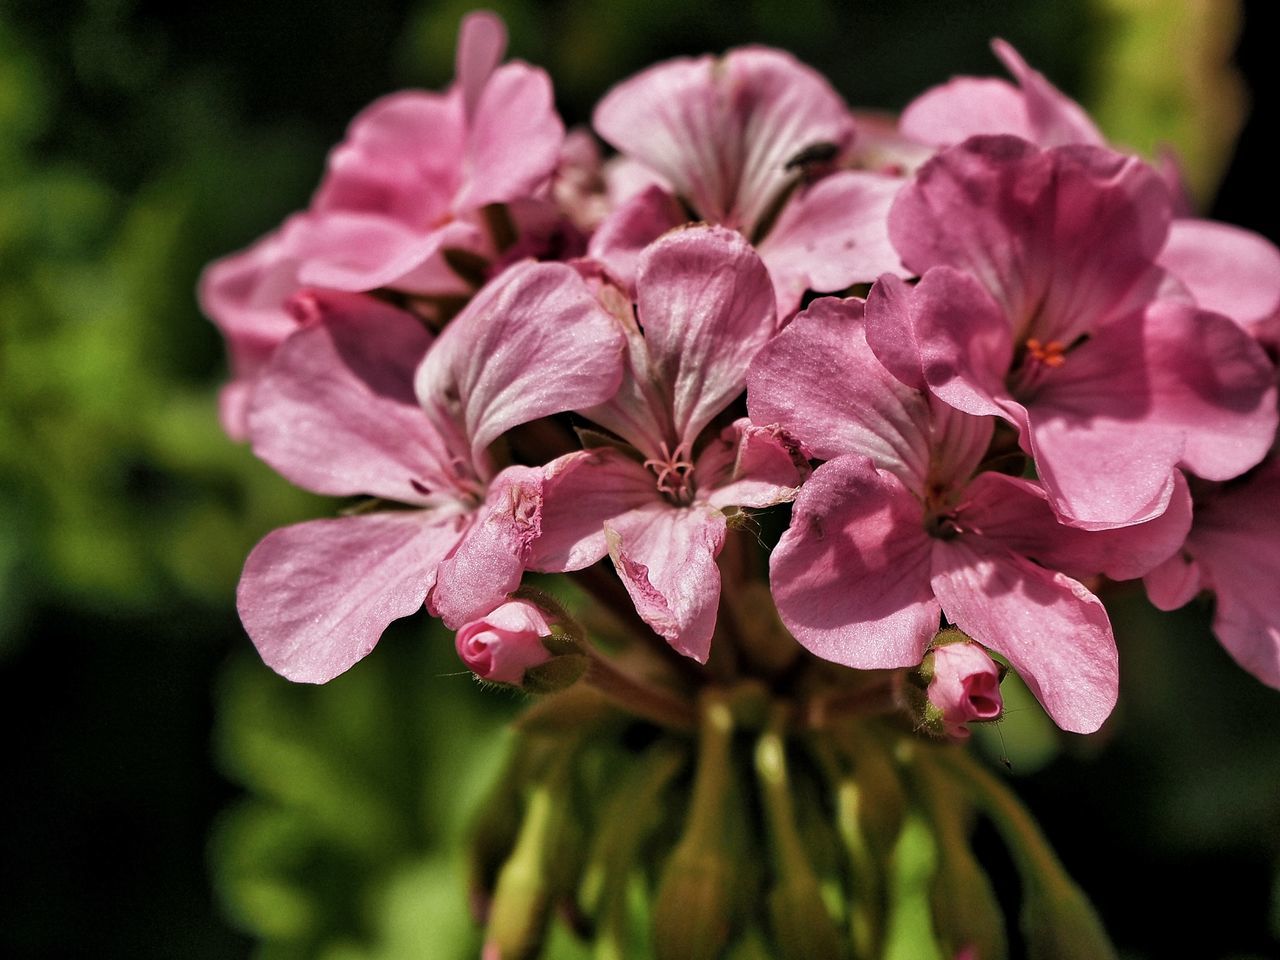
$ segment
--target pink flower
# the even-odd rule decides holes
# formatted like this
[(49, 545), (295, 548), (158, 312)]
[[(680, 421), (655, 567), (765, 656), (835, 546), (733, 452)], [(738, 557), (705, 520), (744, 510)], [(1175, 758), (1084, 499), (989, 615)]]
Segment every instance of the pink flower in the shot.
[(1139, 161), (1093, 147), (1068, 147), (1044, 151), (1013, 137), (976, 137), (938, 154), (902, 192), (890, 214), (890, 232), (907, 265), (924, 276), (914, 289), (893, 277), (882, 278), (867, 301), (868, 340), (879, 358), (900, 378), (971, 414), (1000, 416), (1017, 428), (1022, 448), (1032, 456), (1054, 510), (1066, 523), (1094, 529), (1139, 522), (1162, 513), (1174, 488), (1174, 466), (1181, 465), (1208, 479), (1228, 479), (1260, 461), (1277, 427), (1272, 367), (1261, 349), (1231, 321), (1183, 302), (1153, 299), (1163, 276), (1155, 262), (1170, 228), (1168, 194), (1156, 175)]
[(1181, 551), (1144, 577), (1148, 595), (1157, 607), (1168, 610), (1182, 606), (1203, 589), (1211, 590), (1217, 596), (1212, 630), (1238, 664), (1267, 685), (1280, 688), (1280, 553), (1280, 457), (1274, 455), (1247, 476), (1197, 496), (1192, 529)]
[(796, 640), (820, 657), (863, 670), (917, 665), (938, 628), (940, 614), (984, 646), (1006, 656), (1060, 727), (1077, 732), (1095, 731), (1113, 707), (1117, 691), (1117, 653), (1103, 604), (1078, 581), (1101, 572), (1118, 579), (1138, 577), (1177, 550), (1189, 526), (1189, 497), (1177, 473), (1168, 510), (1153, 523), (1090, 533), (1058, 524), (1044, 491), (1031, 481), (978, 470), (992, 437), (992, 418), (970, 416), (902, 383), (885, 369), (867, 347), (860, 300), (816, 301), (759, 353), (748, 378), (748, 409), (755, 424), (775, 424), (799, 439), (810, 456), (825, 460), (799, 491), (790, 525), (770, 558), (771, 583), (779, 613)]
[(762, 262), (739, 234), (722, 228), (698, 227), (671, 233), (643, 253), (636, 281), (638, 325), (629, 303), (619, 304), (619, 320), (628, 326), (629, 350), (622, 385), (611, 401), (581, 412), (625, 441), (635, 453), (605, 447), (589, 450), (546, 485), (543, 519), (571, 514), (582, 524), (580, 535), (545, 534), (537, 549), (541, 561), (563, 569), (578, 569), (608, 554), (642, 618), (678, 651), (702, 662), (708, 657), (721, 587), (716, 561), (726, 535), (725, 509), (740, 506), (762, 507), (791, 499), (807, 468), (783, 433), (740, 421), (722, 430), (711, 424), (743, 390), (748, 364), (778, 326), (772, 290)]
[(999, 686), (999, 669), (992, 659), (976, 644), (959, 642), (940, 645), (932, 650), (933, 678), (927, 689), (928, 701), (940, 711), (947, 735), (955, 739), (965, 739), (970, 735), (965, 723), (997, 719), (1004, 709)]
[(290, 679), (324, 683), (368, 654), (390, 621), (413, 613), (429, 597), (432, 610), (454, 628), (489, 611), (517, 586), (541, 530), (542, 485), (559, 467), (496, 469), (489, 446), (508, 430), (538, 418), (601, 402), (617, 390), (621, 336), (576, 272), (564, 265), (527, 263), (512, 268), (481, 291), (433, 344), (418, 318), (360, 294), (310, 294), (307, 301), (316, 318), (280, 346), (256, 388), (248, 419), (254, 452), (296, 484), (318, 493), (337, 496), (365, 495), (408, 507), (312, 521), (274, 531), (261, 541), (247, 559), (237, 595), (241, 619), (267, 664)]
[(534, 604), (524, 600), (514, 600), (502, 604), (483, 617), (465, 624), (456, 633), (455, 644), (459, 656), (479, 678), (497, 683), (520, 684), (526, 671), (551, 659), (552, 655), (541, 640), (551, 635), (551, 628), (543, 612)]
[(854, 122), (838, 95), (820, 75), (782, 51), (753, 47), (734, 50), (721, 57), (680, 58), (653, 66), (612, 89), (595, 109), (594, 127), (604, 139), (657, 176), (659, 183), (641, 191), (606, 219), (591, 242), (590, 253), (630, 287), (639, 251), (662, 233), (688, 219), (676, 198), (686, 202), (697, 218), (737, 230), (755, 243), (775, 286), (780, 316), (793, 312), (806, 289), (835, 291), (901, 267), (884, 231), (885, 213), (901, 181), (892, 177), (854, 171), (828, 172), (854, 139)]
[(246, 436), (249, 391), (276, 347), (296, 328), (284, 306), (289, 297), (302, 286), (357, 292), (386, 288), (418, 295), (467, 294), (472, 287), (451, 270), (443, 254), (453, 248), (492, 259), (498, 253), (480, 211), (488, 204), (510, 203), (543, 192), (556, 165), (564, 129), (554, 110), (550, 81), (543, 72), (518, 61), (498, 67), (506, 44), (505, 27), (493, 13), (472, 13), (460, 25), (456, 81), (445, 94), (410, 91), (390, 95), (369, 106), (352, 123), (345, 140), (330, 155), (327, 172), (307, 211), (296, 215), (247, 250), (209, 265), (200, 284), (201, 305), (229, 341), (233, 381), (223, 394), (223, 426), (237, 439)]

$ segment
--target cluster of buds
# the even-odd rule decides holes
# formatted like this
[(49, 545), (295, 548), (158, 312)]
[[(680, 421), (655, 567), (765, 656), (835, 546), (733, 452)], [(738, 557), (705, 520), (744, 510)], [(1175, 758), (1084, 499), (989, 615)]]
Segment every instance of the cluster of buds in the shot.
[[(708, 746), (728, 714), (706, 703), (744, 684), (760, 693), (759, 798), (747, 807), (776, 845), (775, 896), (794, 906), (817, 881), (795, 842), (794, 812), (775, 787), (793, 736), (863, 717), (960, 740), (967, 722), (1000, 716), (999, 678), (1014, 669), (1062, 729), (1086, 734), (1102, 726), (1118, 698), (1119, 657), (1099, 586), (1142, 577), (1153, 603), (1169, 609), (1211, 590), (1218, 638), (1245, 669), (1280, 687), (1280, 511), (1276, 353), (1280, 346), (1280, 252), (1260, 236), (1190, 216), (1177, 175), (1110, 147), (1085, 113), (1001, 42), (994, 47), (1017, 82), (964, 77), (923, 93), (891, 127), (861, 123), (822, 76), (781, 51), (755, 47), (659, 64), (615, 86), (594, 110), (594, 132), (617, 152), (605, 160), (590, 132), (563, 130), (544, 71), (503, 61), (506, 31), (494, 15), (476, 13), (461, 25), (455, 82), (443, 93), (403, 92), (376, 102), (353, 121), (308, 209), (205, 273), (201, 302), (227, 338), (234, 378), (221, 397), (225, 428), (290, 481), (319, 494), (362, 499), (348, 512), (271, 532), (248, 556), (237, 596), (242, 621), (266, 663), (289, 679), (325, 683), (369, 654), (390, 621), (425, 608), (456, 633), (459, 656), (480, 678), (545, 693), (582, 683), (662, 731), (702, 730), (688, 826), (662, 877), (731, 873), (705, 850), (731, 845), (700, 804), (728, 802), (730, 773), (703, 789), (707, 769), (732, 766), (730, 745)], [(557, 574), (577, 618), (523, 584), (527, 574)], [(495, 928), (503, 957), (526, 953), (526, 928), (503, 914)], [(843, 788), (839, 763), (813, 762), (832, 797)], [(852, 918), (856, 937), (883, 939), (882, 921)], [(684, 898), (663, 878), (654, 910)], [(729, 926), (689, 937), (722, 946)], [(574, 779), (542, 772), (538, 791)], [(942, 812), (938, 836), (965, 832)]]

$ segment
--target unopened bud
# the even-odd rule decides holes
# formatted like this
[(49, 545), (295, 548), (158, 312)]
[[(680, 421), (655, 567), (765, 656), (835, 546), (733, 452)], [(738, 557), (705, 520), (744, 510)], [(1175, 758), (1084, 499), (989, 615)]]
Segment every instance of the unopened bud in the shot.
[(468, 623), (458, 630), (455, 643), (460, 658), (481, 680), (520, 686), (533, 692), (546, 693), (567, 687), (580, 678), (586, 666), (586, 658), (575, 653), (575, 646), (557, 626), (551, 614), (538, 604), (526, 599), (514, 599), (499, 606), (482, 618)]
[(919, 728), (937, 736), (960, 741), (969, 738), (968, 722), (997, 720), (1004, 710), (1000, 689), (1002, 669), (983, 649), (958, 630), (945, 630), (940, 633), (919, 667), (910, 676), (910, 683), (905, 689), (909, 705), (915, 714)]

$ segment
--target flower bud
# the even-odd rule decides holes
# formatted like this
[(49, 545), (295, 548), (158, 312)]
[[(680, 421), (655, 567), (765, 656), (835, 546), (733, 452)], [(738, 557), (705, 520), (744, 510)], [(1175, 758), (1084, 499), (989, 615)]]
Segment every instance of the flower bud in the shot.
[(460, 658), (481, 680), (527, 687), (538, 692), (560, 689), (577, 680), (585, 667), (585, 659), (572, 655), (560, 631), (556, 630), (547, 612), (538, 605), (526, 599), (515, 599), (500, 605), (484, 617), (466, 624), (458, 630), (455, 643)]
[(965, 723), (998, 719), (1003, 711), (1003, 702), (999, 687), (1004, 671), (983, 649), (958, 630), (949, 629), (941, 632), (918, 668), (909, 675), (910, 684), (905, 687), (908, 704), (916, 715), (919, 727), (936, 736), (959, 740), (968, 739), (969, 733)]

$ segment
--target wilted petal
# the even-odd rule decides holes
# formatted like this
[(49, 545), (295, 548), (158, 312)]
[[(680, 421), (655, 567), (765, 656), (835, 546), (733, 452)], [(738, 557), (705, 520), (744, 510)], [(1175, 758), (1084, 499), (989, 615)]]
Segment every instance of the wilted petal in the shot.
[(702, 429), (744, 389), (748, 364), (776, 329), (777, 319), (773, 290), (767, 271), (750, 245), (736, 232), (714, 227), (695, 227), (670, 234), (648, 248), (641, 259), (637, 289), (637, 307), (648, 350), (653, 380), (662, 386), (670, 400), (676, 441), (692, 445)]
[(856, 283), (871, 282), (883, 273), (906, 273), (888, 237), (888, 210), (902, 183), (901, 179), (870, 173), (844, 171), (824, 178), (794, 194), (758, 248), (777, 291), (778, 315), (789, 316), (799, 305), (806, 290), (825, 292), (840, 291)]
[(1108, 618), (1100, 601), (1075, 580), (1040, 567), (994, 543), (984, 542), (981, 538), (964, 536), (950, 541), (934, 540), (932, 587), (947, 618), (975, 640), (1006, 657), (1061, 729), (1086, 734), (1096, 731), (1110, 714), (1118, 695), (1118, 655)]
[(529, 262), (514, 266), (484, 287), (444, 331), (419, 368), (416, 380), (417, 396), (442, 433), (460, 430), (468, 445), (471, 461), (481, 463), (485, 448), (507, 430), (548, 415), (602, 403), (617, 390), (622, 373), (623, 335), (614, 320), (603, 310), (577, 271), (563, 264)]
[(893, 475), (876, 470), (870, 461), (860, 456), (843, 456), (820, 466), (803, 486), (793, 508), (791, 524), (770, 557), (771, 588), (783, 623), (803, 646), (824, 659), (861, 669), (904, 667), (918, 663), (939, 624), (939, 608), (929, 585), (930, 539), (924, 534), (922, 505)]
[(298, 682), (324, 683), (345, 671), (370, 652), (389, 623), (419, 609), (435, 578), (435, 567), (456, 542), (462, 525), (460, 518), (418, 509), (313, 521), (276, 530), (263, 539), (248, 556), (236, 596), (241, 620), (265, 662), (283, 676)]
[[(764, 508), (793, 500), (799, 487), (811, 470), (798, 441), (777, 425), (757, 427), (744, 417), (724, 430), (718, 442), (711, 444), (698, 459), (694, 474), (698, 479), (700, 499), (718, 508), (739, 507)], [(722, 451), (727, 451), (731, 454), (721, 460)]]
[(663, 503), (655, 503), (615, 518), (606, 527), (606, 540), (612, 561), (640, 616), (677, 651), (700, 662), (706, 662), (715, 627), (720, 591), (720, 574), (715, 561), (723, 545), (726, 527), (724, 516), (718, 510), (698, 505), (682, 508)]
[(452, 496), (448, 453), (412, 393), (414, 372), (432, 339), (416, 317), (367, 296), (316, 292), (305, 296), (315, 320), (280, 346), (257, 386), (248, 420), (255, 453), (292, 482), (318, 493), (339, 496), (366, 494), (405, 503), (428, 503), (432, 494)]

